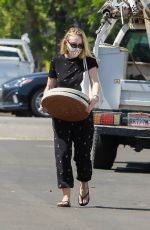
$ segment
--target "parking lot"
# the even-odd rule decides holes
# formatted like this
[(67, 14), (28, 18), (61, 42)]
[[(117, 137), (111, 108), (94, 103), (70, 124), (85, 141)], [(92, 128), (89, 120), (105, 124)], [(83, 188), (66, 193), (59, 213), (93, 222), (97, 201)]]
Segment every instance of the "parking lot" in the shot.
[[(93, 170), (93, 178), (90, 184), (90, 190), (91, 200), (88, 206), (84, 207), (79, 207), (77, 200), (79, 188), (78, 182), (76, 180), (75, 187), (72, 192), (72, 208), (57, 208), (56, 204), (61, 198), (61, 192), (57, 189), (56, 178), (55, 160), (53, 154), (53, 133), (51, 125), (51, 119), (43, 118), (21, 118), (0, 116), (0, 144), (1, 148), (0, 173), (0, 229), (5, 230), (42, 230), (52, 229), (73, 230), (81, 230), (79, 229), (94, 230), (100, 229), (107, 230), (123, 230), (130, 229), (135, 230), (148, 229), (150, 225), (150, 182), (149, 178), (150, 170), (150, 159), (149, 150), (145, 150), (140, 153), (136, 153), (129, 147), (119, 147), (117, 158), (112, 170)], [(73, 162), (74, 176), (76, 176), (75, 167)]]

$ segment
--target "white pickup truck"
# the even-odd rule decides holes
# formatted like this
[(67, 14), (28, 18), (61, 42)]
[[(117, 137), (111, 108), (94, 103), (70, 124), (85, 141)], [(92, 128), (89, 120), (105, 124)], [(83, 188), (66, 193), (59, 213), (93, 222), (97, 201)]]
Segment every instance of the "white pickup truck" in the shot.
[(0, 39), (0, 85), (5, 82), (11, 79), (16, 77), (26, 75), (24, 74), (29, 74), (34, 72), (34, 62), (33, 58), (29, 45), (30, 40), (29, 39), (27, 34), (23, 34), (25, 35), (22, 35), (21, 39)]
[(120, 144), (125, 145), (129, 145), (139, 152), (143, 149), (150, 149), (150, 1), (136, 1), (132, 0), (124, 1), (106, 1), (100, 11), (103, 15), (99, 29), (97, 31), (97, 38), (95, 42), (94, 51), (99, 67), (99, 78), (101, 87), (100, 98), (100, 103), (99, 107), (95, 109), (94, 113), (95, 131), (93, 147), (93, 167), (100, 169), (109, 169), (113, 166), (117, 153), (117, 149)]

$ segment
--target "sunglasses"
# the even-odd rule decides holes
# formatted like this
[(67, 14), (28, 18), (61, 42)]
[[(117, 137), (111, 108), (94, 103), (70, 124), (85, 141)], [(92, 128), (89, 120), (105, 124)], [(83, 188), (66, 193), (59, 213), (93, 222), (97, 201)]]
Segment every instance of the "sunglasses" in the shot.
[(85, 47), (83, 46), (85, 45), (81, 44), (72, 43), (67, 40), (67, 41), (70, 45), (72, 48), (76, 48), (83, 49)]

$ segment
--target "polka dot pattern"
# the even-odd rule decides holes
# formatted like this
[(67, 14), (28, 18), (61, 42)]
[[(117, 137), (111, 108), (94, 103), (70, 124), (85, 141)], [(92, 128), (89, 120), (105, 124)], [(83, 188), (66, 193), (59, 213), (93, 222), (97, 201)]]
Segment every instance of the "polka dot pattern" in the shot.
[(57, 173), (58, 185), (59, 188), (64, 188), (68, 187), (72, 188), (74, 185), (74, 180), (71, 162), (72, 158), (72, 148), (74, 151), (74, 158), (73, 158), (76, 164), (77, 172), (77, 179), (80, 181), (85, 181), (85, 182), (90, 180), (92, 175), (92, 170), (91, 157), (90, 155), (92, 146), (93, 138), (93, 134), (94, 130), (92, 114), (90, 114), (90, 116), (86, 119), (82, 121), (78, 122), (69, 122), (63, 121), (53, 118), (54, 140), (55, 153)]

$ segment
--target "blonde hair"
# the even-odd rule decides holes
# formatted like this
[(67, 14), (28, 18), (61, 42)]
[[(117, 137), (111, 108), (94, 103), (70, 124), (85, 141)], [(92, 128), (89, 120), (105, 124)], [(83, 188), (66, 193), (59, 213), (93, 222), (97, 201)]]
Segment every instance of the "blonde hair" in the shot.
[(64, 37), (61, 42), (60, 50), (60, 54), (67, 54), (68, 52), (66, 45), (66, 40), (68, 40), (69, 36), (77, 35), (81, 36), (83, 43), (84, 47), (82, 51), (79, 56), (79, 58), (84, 59), (86, 57), (93, 57), (92, 55), (89, 47), (87, 38), (84, 32), (84, 31), (79, 28), (75, 27), (71, 27), (66, 33)]

